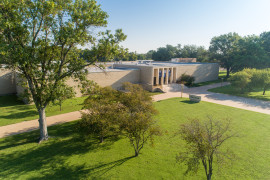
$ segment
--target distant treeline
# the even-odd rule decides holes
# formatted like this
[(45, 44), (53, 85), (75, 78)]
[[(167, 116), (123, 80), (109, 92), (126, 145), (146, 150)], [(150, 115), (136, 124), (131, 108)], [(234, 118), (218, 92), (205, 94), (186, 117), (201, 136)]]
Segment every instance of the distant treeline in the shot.
[[(230, 72), (236, 72), (241, 70), (245, 68), (258, 68), (258, 69), (270, 67), (270, 32), (262, 32), (259, 36), (255, 35), (251, 35), (242, 37), (236, 33), (229, 33), (214, 37), (211, 40), (210, 45), (207, 49), (203, 46), (189, 45), (184, 45), (178, 44), (177, 46), (167, 45), (164, 47), (160, 47), (156, 50), (151, 50), (144, 54), (138, 54), (135, 52), (129, 52), (128, 49), (122, 49), (122, 50), (114, 60), (132, 61), (137, 60), (144, 60), (151, 59), (157, 61), (168, 61), (174, 58), (197, 58), (197, 62), (218, 62), (221, 66), (227, 70), (227, 75), (229, 78)], [(91, 50), (83, 50), (82, 55), (91, 53)], [(104, 61), (102, 58), (99, 60)]]

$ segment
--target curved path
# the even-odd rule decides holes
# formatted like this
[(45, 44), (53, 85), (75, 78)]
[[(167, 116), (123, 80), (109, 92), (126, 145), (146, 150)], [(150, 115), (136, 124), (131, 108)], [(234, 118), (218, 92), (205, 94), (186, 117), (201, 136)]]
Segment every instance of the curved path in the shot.
[[(269, 101), (265, 101), (248, 98), (240, 97), (236, 96), (217, 93), (213, 93), (206, 90), (210, 89), (222, 86), (221, 85), (220, 83), (215, 83), (217, 84), (213, 84), (199, 87), (191, 88), (184, 89), (183, 97), (187, 97), (188, 99), (189, 94), (193, 94), (196, 95), (201, 96), (201, 100), (214, 103), (233, 107), (252, 111), (268, 114), (270, 114), (270, 103)], [(181, 93), (179, 92), (169, 92), (162, 94), (153, 96), (154, 101), (156, 101), (170, 98), (175, 97), (181, 97)], [(228, 83), (223, 83), (224, 86), (230, 84)]]
[[(191, 94), (201, 96), (203, 102), (205, 101), (223, 105), (234, 107), (247, 110), (268, 114), (270, 114), (270, 102), (246, 98), (229, 95), (222, 94), (209, 92), (206, 90), (217, 87), (220, 87), (221, 83), (216, 83), (218, 84), (214, 84), (193, 88), (185, 89), (182, 97), (187, 97)], [(0, 138), (12, 135), (30, 131), (38, 129), (38, 120), (32, 120), (30, 121), (26, 121), (19, 123), (0, 127)], [(63, 123), (80, 119), (81, 115), (79, 110), (74, 112), (72, 112), (49, 117), (47, 117), (47, 125), (49, 126), (57, 124)], [(156, 101), (162, 100), (175, 97), (181, 97), (181, 92), (169, 92), (167, 93), (161, 94), (153, 96), (153, 100)], [(223, 85), (227, 85), (229, 83), (223, 83)]]

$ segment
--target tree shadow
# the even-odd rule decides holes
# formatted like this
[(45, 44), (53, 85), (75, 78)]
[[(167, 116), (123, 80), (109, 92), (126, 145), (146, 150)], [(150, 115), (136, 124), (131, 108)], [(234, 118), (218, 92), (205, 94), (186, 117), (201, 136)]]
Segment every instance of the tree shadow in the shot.
[(21, 119), (34, 116), (39, 114), (37, 112), (36, 110), (27, 110), (27, 111), (15, 113), (12, 112), (12, 113), (8, 115), (4, 115), (0, 116), (0, 118), (5, 119)]
[[(75, 122), (55, 126), (49, 127), (49, 133), (53, 137), (39, 145), (36, 140), (40, 132), (36, 131), (8, 137), (1, 141), (0, 142), (0, 150), (3, 150), (4, 155), (0, 156), (0, 177), (9, 178), (10, 173), (15, 179), (20, 178), (21, 174), (26, 174), (35, 171), (44, 176), (40, 177), (33, 177), (33, 179), (74, 179), (83, 178), (88, 174), (94, 173), (96, 175), (100, 176), (107, 172), (111, 169), (122, 164), (130, 158), (126, 158), (109, 163), (95, 165), (89, 169), (85, 169), (84, 165), (73, 166), (69, 166), (65, 160), (75, 155), (82, 155), (89, 152), (105, 151), (111, 148), (112, 143), (114, 143), (117, 138), (106, 139), (101, 145), (97, 139), (91, 138), (84, 142), (74, 130)], [(21, 148), (21, 144), (28, 148)], [(8, 152), (10, 147), (12, 153)]]
[(94, 179), (98, 178), (99, 177), (100, 177), (108, 172), (114, 168), (119, 166), (126, 162), (127, 161), (135, 157), (136, 156), (132, 156), (124, 158), (114, 161), (110, 162), (111, 163), (107, 163), (96, 165), (93, 167), (87, 170), (90, 172), (88, 173), (94, 176)]
[(94, 165), (93, 167), (89, 168), (87, 168), (85, 164), (76, 166), (72, 165), (72, 166), (67, 164), (62, 161), (61, 160), (62, 165), (61, 166), (53, 165), (53, 172), (49, 173), (45, 172), (43, 176), (41, 177), (35, 177), (29, 179), (38, 180), (57, 179), (55, 180), (62, 179), (72, 179), (70, 180), (77, 179), (85, 179), (89, 178), (90, 175), (92, 180), (93, 179), (102, 179), (103, 174), (104, 175), (108, 172), (116, 167), (120, 166), (127, 161), (132, 158), (134, 158), (134, 156), (131, 157), (128, 157), (107, 163)]
[(15, 95), (7, 95), (3, 96), (0, 96), (0, 107), (6, 107), (10, 106), (23, 105), (24, 103), (18, 99), (19, 98)]
[(184, 101), (180, 101), (178, 102), (189, 104), (197, 104), (199, 102), (195, 102), (188, 100), (182, 100)]

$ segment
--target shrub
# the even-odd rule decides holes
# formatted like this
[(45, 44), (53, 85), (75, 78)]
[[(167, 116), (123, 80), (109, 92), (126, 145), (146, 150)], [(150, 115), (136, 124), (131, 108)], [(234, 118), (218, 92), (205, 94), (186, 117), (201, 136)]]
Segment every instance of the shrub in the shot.
[(115, 90), (109, 87), (97, 89), (95, 94), (89, 96), (84, 102), (84, 112), (82, 112), (82, 119), (78, 121), (78, 129), (81, 134), (85, 136), (92, 135), (97, 136), (102, 144), (104, 138), (113, 135), (119, 135), (119, 122), (123, 114), (124, 114), (125, 108), (121, 103), (117, 102), (118, 97), (119, 93)]
[(230, 81), (232, 86), (240, 89), (241, 93), (244, 93), (246, 89), (251, 81), (252, 74), (247, 72), (247, 71), (242, 70), (244, 71), (241, 71), (233, 74), (231, 78), (229, 78), (229, 82)]
[(182, 74), (178, 80), (177, 79), (177, 83), (183, 84), (189, 87), (191, 87), (193, 84), (195, 80), (195, 77), (191, 76), (192, 75)]

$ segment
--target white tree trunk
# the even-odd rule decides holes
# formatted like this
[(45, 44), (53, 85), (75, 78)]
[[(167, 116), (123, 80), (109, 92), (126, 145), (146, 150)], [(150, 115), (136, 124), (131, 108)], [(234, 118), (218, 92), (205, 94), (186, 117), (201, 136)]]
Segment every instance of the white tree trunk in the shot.
[(48, 139), (48, 135), (47, 126), (46, 119), (45, 108), (42, 108), (38, 110), (39, 112), (39, 120), (40, 136), (39, 143), (43, 141)]

